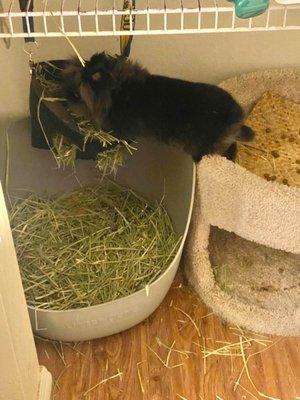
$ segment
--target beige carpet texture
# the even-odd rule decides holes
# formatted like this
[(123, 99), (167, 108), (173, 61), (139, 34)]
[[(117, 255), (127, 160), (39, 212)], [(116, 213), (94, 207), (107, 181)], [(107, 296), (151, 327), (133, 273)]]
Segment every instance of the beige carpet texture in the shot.
[[(197, 167), (197, 183), (193, 216), (185, 253), (185, 265), (187, 278), (205, 302), (219, 315), (232, 324), (257, 332), (284, 335), (300, 335), (300, 188), (281, 181), (266, 179), (251, 171), (220, 156), (204, 157)], [(284, 69), (253, 72), (226, 80), (219, 85), (228, 91), (250, 112), (265, 93), (269, 92), (293, 102), (296, 110), (300, 99), (300, 69)], [(297, 142), (299, 131), (297, 111), (293, 125), (293, 136)], [(282, 136), (281, 130), (274, 127), (273, 131)], [(282, 138), (280, 137), (277, 145), (281, 145)]]

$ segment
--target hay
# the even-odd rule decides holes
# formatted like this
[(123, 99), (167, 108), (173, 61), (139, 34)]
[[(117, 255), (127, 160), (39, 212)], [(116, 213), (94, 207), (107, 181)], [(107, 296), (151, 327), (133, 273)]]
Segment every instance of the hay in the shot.
[(259, 400), (258, 397), (257, 397), (243, 386), (239, 383), (238, 382), (238, 386), (243, 389), (243, 390), (253, 398), (256, 400)]
[(176, 253), (180, 240), (173, 229), (171, 221), (162, 204), (151, 204), (131, 190), (112, 183), (112, 187), (84, 187), (54, 199), (45, 199), (32, 195), (23, 201), (16, 201), (10, 211), (10, 220), (26, 298), (29, 305), (44, 309), (61, 310), (91, 306), (124, 297), (144, 288), (156, 279), (165, 270)]
[(59, 382), (61, 378), (67, 370), (71, 365), (72, 364), (67, 364), (69, 365), (65, 365), (65, 366), (61, 371), (57, 378), (55, 380), (54, 378), (53, 387), (53, 400), (55, 396), (57, 391), (61, 389), (60, 388)]
[(115, 374), (109, 377), (102, 380), (92, 387), (85, 392), (84, 391), (83, 397), (86, 397), (89, 393), (97, 388), (102, 385), (113, 379), (118, 378), (122, 379), (121, 378), (123, 374), (123, 372), (121, 372), (118, 370), (119, 371)]
[[(222, 346), (212, 349), (204, 345), (202, 346), (194, 342), (200, 348), (203, 355), (203, 359), (213, 356), (231, 357), (243, 357), (241, 349), (241, 345), (243, 346), (243, 350), (250, 350), (253, 344), (257, 344), (265, 347), (265, 348), (255, 353), (251, 353), (250, 357), (259, 354), (271, 346), (267, 344), (275, 345), (272, 341), (261, 336), (259, 338), (255, 337), (255, 333), (251, 334), (244, 331), (238, 327), (230, 327), (229, 329), (239, 332), (237, 333), (233, 332), (232, 334), (238, 336), (239, 340), (238, 342), (231, 342), (225, 341), (215, 340), (215, 343), (221, 343)], [(206, 338), (207, 341), (210, 338)], [(238, 380), (239, 383), (240, 376)]]
[(118, 170), (118, 168), (124, 166), (125, 162), (124, 152), (124, 148), (122, 146), (118, 145), (116, 148), (109, 150), (106, 151), (97, 155), (96, 162), (96, 168), (97, 168), (101, 171), (103, 176), (107, 176), (113, 174), (115, 177)]
[(250, 114), (246, 123), (255, 131), (256, 135), (254, 140), (250, 145), (238, 143), (238, 153), (237, 162), (241, 165), (255, 174), (270, 181), (276, 181), (286, 185), (300, 187), (300, 105), (279, 95), (274, 93), (266, 92), (257, 103)]
[(244, 348), (243, 344), (242, 337), (240, 337), (240, 346), (243, 362), (244, 366), (242, 371), (245, 370), (249, 381), (255, 390), (261, 397), (271, 400), (281, 400), (278, 398), (274, 398), (276, 397), (269, 396), (258, 390), (251, 377), (250, 374), (248, 366), (249, 358), (250, 360), (251, 355), (246, 359)]
[(170, 365), (169, 362), (170, 357), (170, 353), (172, 350), (173, 345), (174, 347), (175, 342), (174, 340), (170, 348), (171, 350), (170, 352), (170, 349), (167, 355), (166, 361), (162, 359), (158, 353), (152, 348), (148, 345), (146, 343), (146, 346), (155, 356), (162, 364), (162, 365), (168, 369), (173, 369), (179, 367), (183, 365), (183, 363), (178, 364), (174, 365)]
[(162, 364), (165, 367), (169, 369), (173, 369), (179, 367), (183, 365), (183, 363), (175, 364), (176, 365), (171, 365), (170, 360), (172, 354), (175, 353), (185, 357), (187, 359), (192, 355), (197, 355), (196, 353), (188, 350), (183, 350), (174, 348), (175, 344), (175, 339), (170, 346), (162, 342), (162, 341), (159, 337), (155, 337), (156, 341), (159, 347), (167, 350), (166, 356), (166, 360), (165, 360), (152, 348), (146, 344), (147, 348), (151, 351)]
[(124, 146), (128, 151), (130, 153), (136, 149), (132, 146), (125, 140), (119, 139), (114, 136), (111, 132), (106, 132), (102, 130), (94, 124), (91, 120), (87, 119), (85, 115), (79, 114), (71, 110), (69, 110), (70, 113), (77, 125), (79, 131), (84, 137), (85, 143), (92, 140), (98, 140), (104, 148), (106, 147), (108, 148), (113, 145), (120, 144)]
[(143, 361), (139, 362), (137, 364), (137, 372), (139, 383), (141, 390), (141, 391), (144, 395), (145, 391), (143, 384), (141, 373), (139, 367), (143, 362)]
[(112, 174), (116, 174), (119, 167), (124, 166), (126, 153), (132, 154), (136, 148), (127, 141), (116, 137), (110, 132), (103, 131), (84, 115), (79, 114), (74, 112), (71, 106), (64, 97), (61, 84), (53, 72), (56, 69), (60, 69), (48, 62), (42, 64), (36, 64), (35, 69), (35, 77), (44, 89), (38, 105), (37, 115), (42, 131), (56, 161), (58, 167), (75, 166), (77, 148), (74, 144), (72, 149), (59, 148), (59, 154), (57, 151), (57, 141), (62, 143), (63, 137), (58, 132), (55, 136), (51, 146), (48, 139), (40, 118), (40, 104), (42, 101), (55, 102), (59, 101), (64, 102), (70, 116), (76, 124), (78, 130), (82, 135), (84, 139), (84, 144), (81, 150), (84, 151), (87, 143), (93, 141), (98, 141), (103, 148), (108, 148), (103, 152), (99, 153), (96, 160), (96, 167), (101, 173), (102, 177)]
[[(51, 71), (54, 70), (58, 70), (59, 68), (50, 63), (44, 63), (44, 65), (37, 63), (34, 68), (34, 75), (36, 79), (40, 84), (42, 86), (43, 90), (47, 91), (48, 94), (51, 94), (51, 97), (58, 97), (62, 94), (61, 85), (55, 78), (55, 74)], [(54, 78), (52, 79), (46, 78), (46, 74), (51, 76)], [(49, 67), (51, 68), (46, 68)]]
[[(203, 351), (203, 357), (204, 359), (213, 355), (218, 356), (231, 356), (229, 357), (235, 356), (242, 357), (242, 355), (240, 351), (240, 342), (236, 342), (238, 343), (233, 343), (227, 344), (218, 348), (214, 349), (203, 348), (202, 353)], [(247, 344), (248, 348), (252, 345), (250, 343), (249, 345), (249, 340), (246, 340), (241, 343), (243, 344)]]
[(66, 366), (65, 357), (63, 347), (63, 345), (61, 341), (50, 341), (55, 350), (58, 355), (60, 359), (66, 368)]
[(194, 319), (187, 313), (183, 310), (177, 307), (174, 307), (175, 309), (185, 315), (190, 321), (194, 327), (197, 333), (199, 339), (201, 339), (201, 334), (199, 329)]
[[(171, 346), (169, 346), (162, 342), (160, 338), (156, 336), (156, 340), (158, 344), (160, 347), (164, 347), (165, 349), (169, 350), (167, 358), (167, 361), (168, 361), (172, 352), (180, 354), (184, 356), (186, 357), (184, 358), (189, 358), (189, 355), (193, 354), (194, 355), (198, 354), (197, 353), (187, 350), (182, 350), (176, 349), (174, 348), (175, 344), (175, 342), (174, 340)], [(168, 365), (168, 362), (166, 362), (167, 363)]]
[(52, 148), (59, 168), (64, 168), (70, 166), (74, 168), (75, 168), (76, 153), (78, 148), (77, 146), (71, 143), (65, 138), (61, 135), (57, 135), (53, 137), (52, 142), (53, 147)]
[(177, 393), (176, 394), (180, 399), (185, 400), (189, 400), (187, 398)]
[(37, 118), (41, 129), (46, 142), (56, 162), (58, 167), (59, 167), (59, 160), (57, 160), (55, 151), (53, 149), (50, 143), (47, 135), (43, 126), (40, 115), (40, 111), (42, 102), (44, 99), (44, 89), (39, 99), (37, 107)]

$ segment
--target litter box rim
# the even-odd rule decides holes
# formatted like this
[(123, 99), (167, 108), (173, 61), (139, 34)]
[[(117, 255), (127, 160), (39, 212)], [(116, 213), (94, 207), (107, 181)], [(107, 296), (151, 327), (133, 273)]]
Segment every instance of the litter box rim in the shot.
[[(196, 182), (196, 166), (193, 162), (192, 169), (192, 178), (191, 193), (190, 198), (188, 215), (186, 221), (185, 229), (180, 242), (180, 245), (173, 259), (169, 265), (161, 275), (154, 281), (149, 285), (149, 293), (151, 293), (151, 287), (159, 283), (174, 267), (177, 262), (179, 263), (180, 259), (183, 249), (188, 233), (191, 221), (193, 210), (195, 196)], [(74, 313), (83, 313), (87, 311), (104, 308), (104, 307), (116, 305), (123, 302), (126, 299), (130, 299), (141, 294), (147, 290), (143, 288), (129, 295), (107, 302), (96, 305), (78, 308), (74, 308), (63, 310), (58, 310), (44, 309), (36, 307), (29, 305), (27, 305), (28, 310), (32, 312), (57, 314)]]

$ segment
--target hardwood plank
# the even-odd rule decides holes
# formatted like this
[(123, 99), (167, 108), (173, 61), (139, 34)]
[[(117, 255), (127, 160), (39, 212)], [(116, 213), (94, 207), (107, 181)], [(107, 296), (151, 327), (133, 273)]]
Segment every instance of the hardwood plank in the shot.
[[(204, 336), (207, 348), (213, 349), (226, 345), (219, 342), (224, 341), (232, 343), (238, 342), (239, 338), (232, 329), (215, 315), (207, 315), (210, 311), (187, 285), (179, 273), (162, 305), (146, 321), (127, 331), (110, 337), (78, 344), (72, 349), (73, 344), (62, 344), (65, 366), (52, 342), (36, 339), (36, 343), (40, 363), (46, 366), (58, 382), (55, 392), (55, 400), (163, 400), (214, 400), (218, 398), (225, 400), (263, 399), (253, 387), (245, 372), (240, 382), (245, 389), (239, 386), (234, 392), (235, 383), (243, 367), (242, 358), (214, 355), (206, 359), (206, 373), (204, 373), (204, 361), (199, 344), (203, 345)], [(254, 343), (250, 350), (246, 350), (246, 356), (257, 351), (263, 351), (249, 359), (249, 373), (258, 390), (264, 394), (282, 400), (295, 400), (300, 394), (300, 338), (284, 338), (268, 336), (271, 342), (264, 346)], [(150, 348), (166, 361), (169, 350), (158, 344), (157, 337), (164, 345), (171, 346), (175, 340), (173, 350), (193, 352), (187, 356), (178, 352), (172, 351), (169, 357), (170, 368), (166, 368)], [(123, 373), (121, 377), (116, 377), (103, 383), (83, 396), (85, 392), (101, 381), (118, 373), (119, 370)], [(196, 323), (203, 337), (199, 337), (195, 328), (189, 319), (178, 308), (189, 314)], [(138, 375), (139, 368), (144, 394)], [(183, 364), (174, 368), (178, 364)]]

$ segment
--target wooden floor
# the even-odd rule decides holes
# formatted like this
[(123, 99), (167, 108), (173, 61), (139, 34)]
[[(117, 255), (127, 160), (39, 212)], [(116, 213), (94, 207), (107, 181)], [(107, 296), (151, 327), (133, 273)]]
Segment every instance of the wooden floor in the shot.
[[(268, 337), (269, 342), (265, 341), (266, 337), (249, 334), (251, 347), (240, 331), (226, 325), (208, 309), (186, 285), (179, 275), (172, 286), (165, 300), (155, 313), (137, 327), (111, 337), (78, 344), (62, 344), (36, 339), (36, 343), (40, 362), (48, 368), (55, 380), (54, 400), (122, 400), (220, 400), (272, 399), (291, 400), (300, 399), (300, 338), (290, 338)], [(203, 359), (203, 351), (228, 346), (225, 342), (236, 343), (226, 350), (238, 354), (235, 356), (214, 354)], [(239, 343), (240, 339), (245, 350), (245, 360), (250, 354), (259, 353), (250, 357), (248, 364), (249, 375), (256, 388), (251, 383), (245, 369), (240, 380), (240, 385), (235, 385), (244, 365)], [(195, 327), (190, 318), (197, 323)], [(261, 344), (252, 340), (257, 339)], [(171, 351), (166, 347), (172, 347)]]

